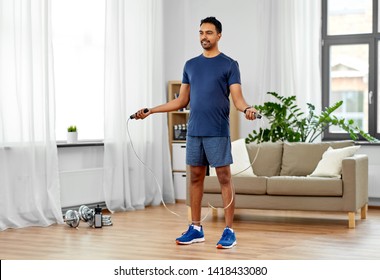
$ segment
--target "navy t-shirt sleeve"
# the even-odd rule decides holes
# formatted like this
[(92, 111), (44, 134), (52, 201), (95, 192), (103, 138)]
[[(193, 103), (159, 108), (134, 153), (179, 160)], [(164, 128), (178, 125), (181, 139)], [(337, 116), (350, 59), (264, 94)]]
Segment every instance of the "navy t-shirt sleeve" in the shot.
[(231, 86), (233, 84), (241, 84), (240, 72), (238, 62), (236, 61), (232, 61), (231, 66), (230, 73), (228, 81), (228, 85)]
[(184, 67), (183, 72), (182, 83), (186, 84), (190, 84), (189, 78), (187, 72), (186, 73), (186, 68), (187, 62)]

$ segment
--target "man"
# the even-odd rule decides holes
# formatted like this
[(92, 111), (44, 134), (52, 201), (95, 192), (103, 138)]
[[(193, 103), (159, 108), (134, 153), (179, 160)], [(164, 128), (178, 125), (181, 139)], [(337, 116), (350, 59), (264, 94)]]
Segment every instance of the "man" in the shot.
[(244, 112), (246, 119), (251, 120), (255, 119), (256, 110), (247, 104), (242, 94), (240, 75), (238, 63), (218, 50), (218, 43), (222, 35), (222, 24), (214, 17), (207, 17), (201, 21), (199, 33), (203, 54), (187, 61), (184, 67), (183, 77), (179, 97), (167, 103), (152, 108), (148, 111), (141, 109), (135, 115), (136, 119), (143, 119), (152, 113), (175, 111), (185, 107), (190, 103), (190, 114), (187, 133), (186, 164), (190, 166), (190, 200), (192, 223), (184, 234), (176, 239), (177, 244), (190, 244), (204, 241), (204, 234), (201, 222), (201, 203), (203, 195), (203, 185), (207, 167), (209, 165), (215, 168), (221, 190), (224, 207), (226, 228), (224, 230), (221, 238), (217, 244), (217, 248), (231, 248), (236, 245), (236, 237), (232, 227), (235, 207), (234, 196), (231, 179), (230, 164), (232, 164), (231, 145), (229, 127), (229, 115), (230, 109), (229, 94), (231, 94), (234, 105), (239, 111)]

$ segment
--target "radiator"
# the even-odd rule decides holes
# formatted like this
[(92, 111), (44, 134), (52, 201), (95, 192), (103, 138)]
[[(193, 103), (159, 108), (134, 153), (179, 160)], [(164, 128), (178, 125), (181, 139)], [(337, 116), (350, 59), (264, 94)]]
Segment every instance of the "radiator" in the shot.
[(103, 189), (103, 168), (93, 168), (89, 169), (84, 169), (72, 171), (61, 171), (60, 174), (61, 204), (62, 209), (69, 208), (74, 208), (81, 205), (94, 205), (98, 204), (103, 205), (105, 200)]
[(369, 203), (370, 206), (380, 206), (380, 192), (379, 179), (379, 175), (380, 165), (369, 165), (368, 189)]

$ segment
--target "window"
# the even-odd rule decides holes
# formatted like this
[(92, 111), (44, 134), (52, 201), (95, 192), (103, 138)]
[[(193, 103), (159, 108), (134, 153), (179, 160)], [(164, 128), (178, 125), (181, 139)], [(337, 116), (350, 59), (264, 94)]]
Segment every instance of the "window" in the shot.
[(99, 140), (104, 138), (104, 48), (105, 26), (105, 0), (52, 0), (52, 29), (56, 104), (56, 141), (65, 141), (68, 126), (77, 125), (79, 140)]
[[(379, 56), (380, 47), (379, 43), (380, 39), (378, 17), (379, 13), (378, 0), (322, 0), (322, 87), (323, 91), (322, 98), (322, 107), (330, 106), (343, 99), (343, 106), (335, 112), (335, 116), (354, 120), (355, 124), (365, 131), (378, 138), (380, 131), (380, 126), (378, 110), (380, 103), (376, 103), (377, 97), (377, 89), (380, 79), (378, 72), (380, 60), (374, 59)], [(330, 127), (323, 137), (327, 139), (349, 139), (348, 135), (337, 127)]]

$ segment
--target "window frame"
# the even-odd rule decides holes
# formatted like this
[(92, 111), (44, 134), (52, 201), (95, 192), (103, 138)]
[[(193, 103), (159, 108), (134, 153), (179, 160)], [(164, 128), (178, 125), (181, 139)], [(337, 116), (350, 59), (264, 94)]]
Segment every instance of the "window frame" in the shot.
[[(334, 104), (329, 104), (330, 94), (330, 47), (342, 45), (364, 44), (368, 44), (368, 63), (369, 67), (368, 71), (368, 95), (371, 91), (373, 93), (372, 102), (366, 106), (368, 106), (368, 133), (376, 138), (380, 138), (380, 133), (377, 132), (377, 118), (378, 110), (377, 106), (378, 94), (377, 90), (378, 86), (377, 82), (378, 72), (378, 58), (379, 54), (378, 48), (380, 37), (378, 26), (378, 0), (372, 0), (372, 22), (373, 26), (372, 33), (341, 35), (327, 35), (328, 19), (328, 0), (322, 0), (322, 8), (321, 43), (322, 53), (321, 62), (322, 98), (322, 108), (325, 108)], [(333, 133), (326, 130), (323, 135), (322, 140), (338, 140), (351, 139), (348, 133)], [(365, 139), (359, 136), (359, 141), (363, 141)]]

